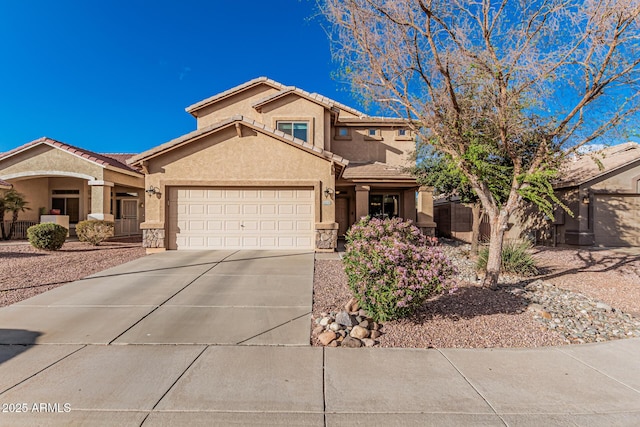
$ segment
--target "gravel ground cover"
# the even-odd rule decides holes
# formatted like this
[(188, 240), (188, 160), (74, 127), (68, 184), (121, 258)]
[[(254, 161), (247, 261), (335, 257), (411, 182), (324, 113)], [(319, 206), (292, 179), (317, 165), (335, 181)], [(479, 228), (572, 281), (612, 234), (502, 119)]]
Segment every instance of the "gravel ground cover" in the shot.
[[(415, 315), (406, 319), (384, 323), (376, 347), (445, 348), (532, 347), (600, 341), (640, 335), (640, 319), (632, 316), (640, 311), (640, 280), (638, 264), (640, 257), (627, 253), (549, 248), (536, 248), (534, 255), (542, 271), (540, 276), (533, 278), (502, 277), (500, 290), (495, 291), (483, 289), (477, 280), (473, 262), (468, 258), (468, 245), (443, 244), (443, 248), (458, 268), (458, 291), (452, 294), (444, 294), (432, 299)], [(316, 327), (315, 320), (323, 313), (337, 313), (351, 297), (341, 260), (316, 260), (312, 329)], [(567, 298), (573, 301), (586, 301), (577, 313), (582, 319), (575, 319), (576, 313), (571, 304), (567, 305)], [(316, 336), (312, 336), (312, 345), (320, 345)], [(526, 286), (540, 283), (541, 278), (546, 286)], [(534, 305), (542, 301), (546, 306)], [(625, 322), (621, 327), (620, 318)]]
[(145, 255), (145, 250), (141, 245), (141, 237), (117, 239), (101, 243), (98, 247), (78, 242), (66, 242), (59, 251), (42, 251), (22, 242), (0, 244), (0, 306), (5, 306), (18, 302), (67, 283)]

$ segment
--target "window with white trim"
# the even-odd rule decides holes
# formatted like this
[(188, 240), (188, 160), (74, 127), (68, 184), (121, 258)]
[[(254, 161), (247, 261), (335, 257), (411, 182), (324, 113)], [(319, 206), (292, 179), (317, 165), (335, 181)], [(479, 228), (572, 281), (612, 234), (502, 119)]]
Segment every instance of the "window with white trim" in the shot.
[(277, 129), (287, 134), (291, 135), (295, 138), (300, 139), (304, 141), (308, 141), (308, 137), (309, 123), (306, 121), (277, 121), (276, 124)]

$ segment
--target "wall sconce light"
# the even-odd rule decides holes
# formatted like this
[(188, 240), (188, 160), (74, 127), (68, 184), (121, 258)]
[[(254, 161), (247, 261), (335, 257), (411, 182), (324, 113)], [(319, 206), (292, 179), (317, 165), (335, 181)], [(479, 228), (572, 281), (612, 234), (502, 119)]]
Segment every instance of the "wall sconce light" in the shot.
[(334, 190), (330, 188), (325, 188), (324, 190), (324, 194), (327, 198), (334, 193)]
[(154, 185), (150, 185), (150, 187), (144, 191), (150, 196), (155, 195), (159, 196), (161, 194), (158, 188), (153, 186)]
[(582, 203), (585, 204), (589, 204), (590, 202), (589, 196), (584, 196), (582, 199)]

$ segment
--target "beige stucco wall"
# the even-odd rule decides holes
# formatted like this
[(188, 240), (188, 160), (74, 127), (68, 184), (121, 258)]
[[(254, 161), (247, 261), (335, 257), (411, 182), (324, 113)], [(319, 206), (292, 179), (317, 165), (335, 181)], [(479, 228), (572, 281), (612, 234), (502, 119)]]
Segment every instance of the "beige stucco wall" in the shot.
[(612, 192), (638, 192), (637, 182), (640, 178), (640, 160), (634, 164), (605, 175), (590, 186), (592, 190)]
[(188, 185), (216, 186), (233, 185), (265, 185), (269, 186), (314, 185), (317, 191), (316, 210), (316, 222), (331, 223), (335, 221), (334, 204), (324, 206), (322, 192), (325, 187), (335, 188), (330, 162), (300, 149), (249, 128), (242, 127), (243, 138), (238, 138), (235, 127), (230, 127), (219, 132), (188, 144), (183, 147), (149, 160), (149, 174), (146, 178), (145, 189), (152, 185), (160, 189), (161, 197), (145, 195), (146, 217), (144, 228), (164, 228), (166, 199), (169, 186)]
[(98, 165), (59, 149), (54, 148), (46, 145), (39, 145), (28, 150), (0, 161), (0, 177), (24, 173), (32, 173), (45, 171), (64, 172), (75, 174), (82, 174), (87, 175), (99, 180), (103, 179), (103, 168)]
[[(336, 139), (335, 134), (332, 135), (331, 145), (333, 153), (348, 159), (352, 162), (372, 162), (376, 161), (391, 165), (404, 167), (410, 165), (410, 155), (415, 149), (415, 142), (412, 140), (400, 140), (396, 138), (396, 130), (392, 128), (379, 128), (374, 125), (367, 127), (349, 127), (350, 131), (350, 139)], [(372, 139), (367, 136), (369, 128), (376, 128), (380, 129), (380, 139)], [(335, 128), (331, 131), (335, 133)]]
[(238, 114), (260, 121), (260, 114), (251, 106), (255, 102), (279, 91), (266, 84), (261, 84), (254, 87), (233, 95), (220, 101), (197, 112), (197, 128), (199, 129), (221, 121)]
[(290, 94), (274, 101), (262, 107), (262, 113), (260, 121), (270, 127), (276, 130), (276, 122), (280, 120), (309, 121), (311, 139), (307, 142), (324, 149), (325, 127), (324, 121), (325, 111), (324, 107), (294, 94)]
[(144, 175), (133, 176), (120, 172), (106, 169), (104, 172), (104, 181), (116, 183), (122, 186), (126, 186), (136, 188), (144, 188)]
[(30, 210), (19, 214), (19, 220), (38, 221), (39, 219), (39, 208), (44, 207), (48, 210), (51, 204), (50, 197), (50, 193), (48, 189), (48, 178), (37, 178), (28, 180), (14, 181), (13, 184), (15, 190), (24, 195), (30, 209)]

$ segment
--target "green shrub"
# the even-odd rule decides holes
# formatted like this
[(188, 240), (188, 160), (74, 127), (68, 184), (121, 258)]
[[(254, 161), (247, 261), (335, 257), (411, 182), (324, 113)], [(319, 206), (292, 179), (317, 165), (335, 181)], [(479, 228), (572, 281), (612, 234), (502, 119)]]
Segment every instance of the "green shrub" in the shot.
[(68, 233), (68, 229), (60, 225), (52, 223), (43, 223), (32, 226), (27, 229), (27, 234), (28, 240), (33, 247), (40, 249), (53, 251), (61, 249), (66, 239)]
[(86, 220), (78, 223), (76, 227), (76, 233), (80, 241), (89, 243), (96, 246), (108, 238), (114, 236), (114, 222), (110, 221)]
[(437, 241), (426, 237), (411, 222), (398, 219), (385, 220), (364, 218), (350, 229), (346, 236), (347, 242), (343, 259), (350, 289), (362, 308), (376, 321), (387, 321), (410, 315), (429, 298), (447, 287), (454, 268), (439, 247), (434, 246)]
[[(526, 240), (505, 240), (503, 245), (501, 265), (501, 271), (503, 272), (515, 274), (523, 276), (529, 276), (536, 275), (538, 272), (534, 258), (529, 252), (532, 247), (531, 241)], [(479, 252), (477, 267), (480, 270), (486, 270), (489, 251), (489, 247), (482, 247)]]

